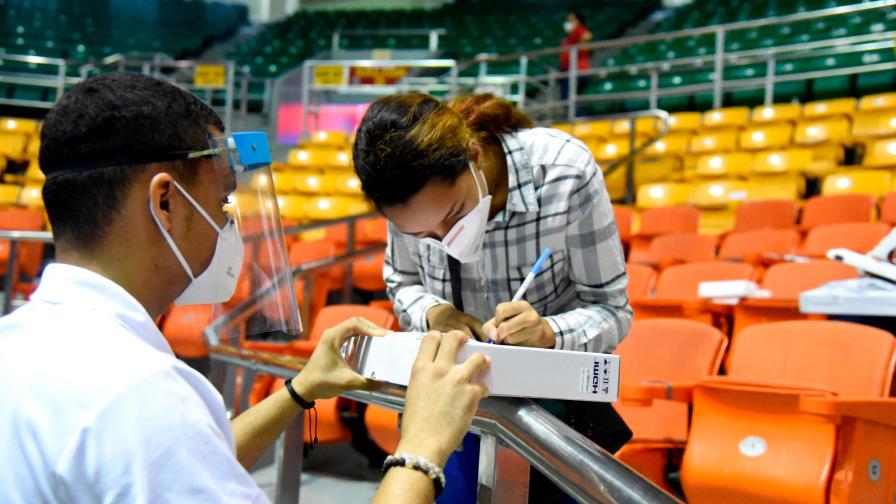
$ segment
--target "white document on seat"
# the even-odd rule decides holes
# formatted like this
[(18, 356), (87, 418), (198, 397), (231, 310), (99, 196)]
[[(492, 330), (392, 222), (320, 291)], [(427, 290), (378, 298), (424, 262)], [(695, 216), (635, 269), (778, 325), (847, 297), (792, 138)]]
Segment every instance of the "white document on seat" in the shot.
[(868, 277), (830, 282), (819, 287), (802, 293), (799, 298), (801, 312), (840, 315), (892, 316), (896, 316), (896, 284), (877, 278)]
[[(617, 355), (507, 346), (468, 341), (459, 351), (457, 361), (462, 362), (478, 351), (491, 358), (491, 367), (482, 377), (492, 396), (501, 396), (607, 402), (614, 402), (618, 397), (620, 363)], [(384, 337), (355, 337), (343, 345), (342, 352), (347, 361), (360, 374), (368, 378), (404, 386), (409, 383), (412, 368), (424, 333), (393, 333)]]

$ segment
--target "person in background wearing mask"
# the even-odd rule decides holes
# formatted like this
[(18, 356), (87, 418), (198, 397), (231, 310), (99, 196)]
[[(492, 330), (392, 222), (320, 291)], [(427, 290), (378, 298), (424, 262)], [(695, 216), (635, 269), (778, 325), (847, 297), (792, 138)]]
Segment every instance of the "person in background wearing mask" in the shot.
[[(593, 37), (586, 25), (584, 18), (580, 12), (572, 11), (567, 14), (563, 24), (564, 32), (567, 34), (562, 43), (564, 48), (591, 41)], [(591, 54), (591, 50), (579, 49), (577, 53), (577, 71), (590, 69), (589, 59)], [(560, 88), (560, 99), (565, 102), (569, 97), (569, 78), (563, 78), (558, 81)], [(560, 53), (560, 70), (567, 73), (570, 68), (570, 53), (568, 49)], [(577, 76), (577, 93), (582, 94), (589, 81), (589, 76)], [(577, 107), (577, 115), (584, 115), (582, 107)]]
[[(332, 397), (346, 390), (376, 386), (349, 368), (338, 351), (352, 335), (384, 335), (386, 331), (363, 319), (350, 320), (325, 332), (305, 369), (284, 388), (230, 421), (221, 396), (204, 377), (177, 359), (153, 321), (175, 300), (180, 304), (220, 302), (232, 296), (243, 257), (243, 244), (230, 215), (222, 209), (236, 185), (233, 164), (218, 165), (215, 151), (209, 149), (210, 139), (220, 135), (224, 126), (214, 111), (192, 94), (163, 81), (137, 74), (114, 73), (87, 79), (73, 88), (49, 111), (41, 132), (40, 166), (47, 178), (42, 192), (56, 246), (56, 263), (49, 265), (29, 303), (0, 320), (0, 382), (6, 385), (0, 405), (0, 503), (68, 502), (264, 502), (266, 498), (247, 471), (296, 414), (316, 399)], [(430, 503), (441, 484), (440, 468), (466, 432), (479, 400), (488, 392), (476, 378), (488, 367), (485, 357), (478, 353), (457, 366), (454, 359), (466, 336), (458, 332), (443, 334), (432, 332), (423, 340), (408, 389), (399, 450), (410, 455), (388, 472), (373, 502)]]
[[(412, 93), (383, 97), (372, 103), (361, 123), (354, 142), (354, 165), (364, 192), (389, 221), (384, 278), (402, 327), (413, 331), (460, 330), (482, 341), (489, 338), (498, 344), (597, 352), (611, 352), (630, 329), (632, 314), (626, 294), (627, 277), (619, 235), (602, 174), (585, 144), (558, 130), (534, 127), (530, 119), (506, 100), (486, 94), (458, 98), (446, 104), (426, 94)], [(542, 402), (549, 410), (610, 451), (617, 451), (631, 434), (616, 412), (606, 403)], [(442, 502), (474, 502), (478, 440), (470, 435), (464, 442), (462, 453), (448, 461), (452, 474)], [(551, 248), (552, 256), (520, 302), (509, 302), (544, 248)], [(530, 502), (544, 503), (557, 498), (556, 489), (537, 472), (531, 473)]]

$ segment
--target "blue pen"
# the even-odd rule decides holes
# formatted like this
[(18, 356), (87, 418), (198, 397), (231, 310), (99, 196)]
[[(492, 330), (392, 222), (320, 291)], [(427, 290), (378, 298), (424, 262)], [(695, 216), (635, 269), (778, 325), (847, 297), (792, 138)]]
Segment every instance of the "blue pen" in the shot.
[[(521, 300), (527, 290), (538, 274), (540, 274), (546, 261), (551, 255), (551, 250), (547, 248), (543, 250), (543, 251), (530, 272), (528, 274), (519, 288), (513, 297), (511, 302), (515, 302)], [(485, 343), (495, 343), (492, 339), (488, 338)]]

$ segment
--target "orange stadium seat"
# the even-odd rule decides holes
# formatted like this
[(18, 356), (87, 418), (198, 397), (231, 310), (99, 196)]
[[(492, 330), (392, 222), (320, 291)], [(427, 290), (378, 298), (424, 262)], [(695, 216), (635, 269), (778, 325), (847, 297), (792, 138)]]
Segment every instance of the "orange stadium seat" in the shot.
[(702, 128), (708, 128), (740, 127), (747, 124), (750, 116), (750, 109), (747, 107), (729, 107), (724, 108), (709, 110), (703, 113), (702, 120)]
[(770, 292), (770, 298), (744, 299), (734, 307), (732, 342), (739, 332), (745, 328), (757, 324), (762, 323), (809, 318), (825, 318), (821, 316), (810, 316), (802, 314), (799, 309), (799, 293), (819, 287), (827, 282), (858, 277), (856, 269), (836, 261), (824, 260), (817, 260), (806, 262), (783, 262), (770, 266), (764, 275), (759, 288)]
[[(36, 209), (8, 208), (0, 210), (0, 227), (5, 230), (22, 231), (39, 231), (45, 228), (45, 220), (43, 212)], [(15, 277), (14, 281), (18, 283), (19, 274), (23, 273), (33, 278), (38, 274), (44, 249), (44, 244), (37, 242), (19, 242), (17, 246), (17, 269), (13, 273)], [(10, 243), (6, 240), (0, 240), (0, 271), (4, 275), (6, 274), (10, 251)]]
[(759, 106), (752, 109), (750, 119), (752, 123), (761, 123), (792, 122), (797, 120), (802, 114), (802, 108), (799, 104), (793, 103), (785, 103), (763, 106)]
[(756, 201), (749, 201), (738, 207), (735, 217), (734, 231), (743, 231), (768, 228), (796, 228), (799, 212), (799, 204), (791, 200), (758, 200)]
[[(320, 311), (326, 305), (327, 295), (330, 289), (330, 271), (316, 271), (295, 279), (294, 285), (296, 300), (306, 326), (310, 325)], [(298, 241), (289, 248), (289, 262), (292, 267), (336, 256), (336, 249), (331, 242), (324, 240), (316, 240), (314, 241)], [(303, 309), (306, 298), (308, 305), (307, 314)]]
[(714, 236), (695, 233), (679, 233), (677, 234), (668, 234), (655, 237), (651, 242), (648, 251), (648, 259), (647, 263), (660, 269), (676, 264), (692, 262), (710, 261), (715, 258), (718, 239)]
[(204, 336), (204, 331), (212, 322), (214, 305), (172, 305), (165, 316), (161, 329), (164, 336), (175, 354), (182, 358), (195, 359), (203, 358), (208, 356), (208, 346)]
[(846, 248), (862, 254), (867, 253), (885, 237), (891, 229), (889, 225), (878, 222), (850, 222), (846, 223), (832, 224), (817, 226), (809, 231), (802, 245), (800, 255), (816, 258), (825, 258), (828, 250), (835, 248)]
[(643, 211), (640, 217), (640, 225), (637, 233), (632, 235), (629, 256), (630, 262), (644, 262), (649, 260), (648, 254), (649, 244), (655, 236), (674, 233), (692, 233), (698, 231), (700, 212), (695, 208), (684, 206), (673, 206), (671, 207), (662, 207), (650, 208)]
[(881, 202), (880, 207), (880, 214), (879, 219), (880, 221), (890, 225), (896, 225), (896, 192), (891, 192), (886, 195)]
[(806, 200), (800, 221), (800, 228), (805, 231), (820, 225), (849, 222), (868, 222), (874, 219), (874, 198), (868, 195), (860, 194), (840, 194), (827, 196), (815, 196)]
[(681, 481), (686, 500), (691, 504), (781, 502), (820, 504), (831, 502), (891, 502), (896, 495), (896, 475), (891, 468), (896, 462), (896, 418), (893, 399), (888, 399), (894, 372), (894, 339), (890, 333), (872, 327), (844, 322), (807, 320), (756, 325), (743, 330), (732, 347), (728, 376), (706, 378), (692, 389), (693, 412), (689, 436), (681, 467)]
[(751, 264), (720, 261), (709, 262), (696, 262), (671, 266), (665, 269), (658, 277), (655, 288), (655, 295), (651, 298), (632, 300), (631, 303), (634, 310), (636, 319), (659, 318), (667, 317), (678, 318), (685, 318), (709, 324), (730, 312), (730, 306), (716, 305), (697, 296), (700, 282), (732, 280), (757, 280), (758, 272)]
[(790, 145), (793, 128), (789, 123), (777, 123), (765, 125), (757, 125), (744, 129), (739, 136), (739, 145), (741, 149), (748, 150), (761, 150), (786, 148)]
[(628, 364), (620, 382), (620, 399), (613, 405), (633, 431), (633, 439), (615, 455), (623, 462), (668, 491), (673, 491), (666, 479), (666, 471), (669, 464), (672, 450), (681, 450), (687, 441), (689, 422), (688, 400), (679, 396), (677, 388), (687, 392), (699, 380), (718, 373), (722, 357), (727, 344), (725, 337), (716, 329), (707, 325), (687, 320), (665, 319), (635, 320), (629, 333), (614, 352)]
[(614, 215), (621, 241), (625, 244), (629, 243), (633, 230), (633, 213), (630, 207), (613, 204)]
[(749, 263), (760, 264), (780, 260), (785, 255), (796, 253), (800, 244), (801, 238), (800, 233), (794, 229), (773, 229), (769, 228), (744, 231), (736, 231), (728, 234), (723, 240), (719, 249), (718, 258), (728, 260), (737, 260)]
[(626, 265), (628, 277), (627, 292), (630, 299), (635, 299), (648, 297), (652, 291), (656, 280), (656, 271), (652, 268), (644, 264), (636, 264), (630, 263)]

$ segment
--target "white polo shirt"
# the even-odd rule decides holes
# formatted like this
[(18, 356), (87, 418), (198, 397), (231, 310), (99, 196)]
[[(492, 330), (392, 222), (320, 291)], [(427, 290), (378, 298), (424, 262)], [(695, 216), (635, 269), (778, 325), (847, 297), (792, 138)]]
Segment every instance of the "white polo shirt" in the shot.
[(56, 263), (46, 269), (39, 287), (29, 303), (0, 321), (0, 503), (66, 502), (266, 502), (265, 496), (235, 458), (235, 445), (221, 394), (202, 376), (178, 360), (144, 308), (119, 285), (89, 270)]

